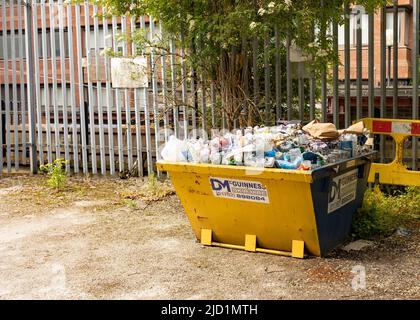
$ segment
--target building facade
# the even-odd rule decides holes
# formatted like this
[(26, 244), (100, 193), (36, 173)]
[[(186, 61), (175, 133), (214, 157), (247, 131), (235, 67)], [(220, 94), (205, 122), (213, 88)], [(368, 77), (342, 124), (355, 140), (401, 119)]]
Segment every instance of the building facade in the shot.
[[(386, 106), (385, 117), (394, 117), (393, 104), (393, 93), (394, 79), (398, 89), (398, 108), (396, 116), (400, 118), (412, 118), (412, 78), (413, 22), (413, 11), (412, 0), (398, 0), (397, 30), (394, 30), (394, 6), (388, 6), (386, 12), (386, 37), (382, 40), (386, 42), (385, 66)], [(355, 119), (357, 103), (357, 82), (358, 78), (357, 65), (358, 61), (357, 54), (357, 30), (361, 29), (361, 73), (362, 95), (361, 104), (363, 117), (368, 116), (369, 47), (369, 27), (368, 14), (362, 7), (351, 11), (349, 19), (350, 31), (349, 69), (350, 79), (350, 105), (351, 119)], [(379, 118), (381, 101), (381, 31), (382, 15), (379, 9), (374, 15), (373, 48), (373, 63), (374, 107), (373, 115)], [(339, 59), (341, 63), (339, 67), (339, 112), (340, 124), (344, 124), (345, 98), (345, 33), (344, 26), (339, 26), (338, 33)], [(394, 32), (397, 32), (398, 45), (397, 54), (397, 74), (394, 76), (394, 55), (393, 38)], [(329, 117), (331, 121), (334, 101), (331, 92), (328, 98)]]

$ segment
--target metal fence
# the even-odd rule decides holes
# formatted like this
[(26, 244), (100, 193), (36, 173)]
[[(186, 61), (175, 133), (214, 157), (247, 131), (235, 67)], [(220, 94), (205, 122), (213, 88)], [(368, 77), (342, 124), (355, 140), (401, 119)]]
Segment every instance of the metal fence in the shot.
[[(1, 0), (0, 74), (1, 102), (0, 139), (2, 146), (1, 172), (10, 172), (29, 167), (34, 172), (39, 165), (60, 158), (68, 159), (67, 168), (69, 172), (112, 174), (134, 170), (141, 176), (154, 170), (154, 162), (159, 156), (159, 149), (172, 133), (180, 137), (203, 134), (212, 128), (225, 127), (225, 112), (217, 83), (196, 74), (185, 61), (186, 51), (177, 47), (177, 40), (168, 40), (168, 50), (154, 48), (142, 51), (121, 35), (136, 30), (143, 30), (149, 40), (162, 39), (162, 26), (152, 17), (120, 17), (105, 18), (97, 15), (102, 9), (88, 3), (77, 5), (66, 5), (61, 1), (11, 1)], [(374, 25), (376, 14), (367, 14), (367, 47), (364, 42), (363, 28), (351, 28), (351, 21), (361, 26), (363, 17), (357, 8), (343, 8), (344, 26), (334, 25), (324, 30), (332, 35), (334, 50), (341, 55), (343, 65), (336, 65), (330, 70), (324, 69), (319, 78), (305, 74), (305, 65), (293, 61), (294, 49), (289, 38), (282, 44), (276, 27), (262, 39), (256, 39), (242, 43), (250, 52), (246, 58), (248, 83), (245, 89), (245, 98), (240, 107), (247, 113), (247, 105), (250, 100), (263, 111), (263, 123), (272, 124), (277, 120), (297, 118), (306, 121), (319, 117), (324, 121), (330, 120), (341, 128), (362, 117), (408, 117), (407, 109), (413, 119), (419, 119), (418, 92), (418, 40), (419, 21), (418, 0), (410, 2), (412, 18), (411, 29), (406, 31), (411, 42), (410, 61), (411, 83), (399, 85), (399, 32), (393, 32), (392, 43), (386, 43), (387, 17), (393, 17), (392, 30), (399, 30), (399, 2), (394, 0), (394, 6), (380, 9), (380, 26)], [(108, 47), (126, 57), (138, 53), (148, 58), (149, 88), (117, 89), (112, 87), (110, 72), (111, 57), (102, 53)], [(415, 170), (418, 164), (417, 140), (410, 142), (407, 163)], [(381, 162), (394, 157), (387, 154), (389, 142), (381, 137), (379, 146)], [(380, 60), (380, 81), (375, 84), (375, 63)], [(375, 30), (380, 28), (380, 49), (375, 49)], [(398, 106), (402, 95), (409, 100), (409, 106)], [(388, 110), (387, 100), (392, 101), (392, 107)], [(368, 64), (361, 63), (366, 55)]]

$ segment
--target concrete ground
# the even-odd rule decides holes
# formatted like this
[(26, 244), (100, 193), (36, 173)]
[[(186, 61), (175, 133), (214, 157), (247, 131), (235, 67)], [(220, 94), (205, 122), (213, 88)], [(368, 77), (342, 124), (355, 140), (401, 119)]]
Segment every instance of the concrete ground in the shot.
[(167, 196), (157, 201), (149, 201), (133, 196), (143, 183), (141, 179), (122, 180), (107, 178), (88, 178), (74, 177), (69, 180), (69, 189), (65, 192), (56, 192), (47, 187), (44, 176), (0, 176), (0, 299), (420, 299), (420, 234), (418, 225), (407, 235), (395, 235), (386, 239), (375, 241), (372, 247), (358, 251), (346, 251), (338, 249), (326, 258), (309, 258), (302, 260), (264, 254), (256, 254), (220, 248), (204, 247), (197, 243), (176, 195)]

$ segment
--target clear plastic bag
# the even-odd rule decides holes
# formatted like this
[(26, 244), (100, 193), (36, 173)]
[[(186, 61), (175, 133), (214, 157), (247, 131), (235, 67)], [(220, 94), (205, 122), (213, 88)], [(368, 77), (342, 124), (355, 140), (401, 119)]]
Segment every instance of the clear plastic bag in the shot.
[(185, 141), (184, 141), (177, 139), (174, 135), (170, 136), (169, 140), (165, 145), (162, 150), (161, 153), (162, 158), (166, 161), (175, 162), (187, 162), (188, 160), (188, 147)]

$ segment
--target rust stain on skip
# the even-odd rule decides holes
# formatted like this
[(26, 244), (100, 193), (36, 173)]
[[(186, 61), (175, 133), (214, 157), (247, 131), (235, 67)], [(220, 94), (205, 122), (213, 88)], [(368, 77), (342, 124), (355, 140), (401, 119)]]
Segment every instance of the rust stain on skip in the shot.
[(188, 190), (189, 193), (202, 195), (205, 196), (210, 196), (210, 194), (205, 192), (200, 191), (192, 188), (193, 187), (189, 187)]

